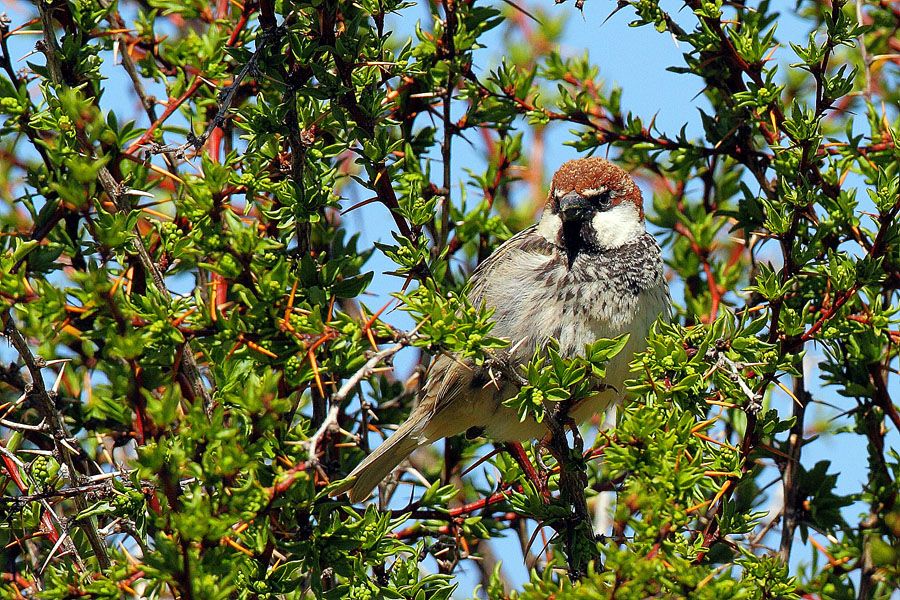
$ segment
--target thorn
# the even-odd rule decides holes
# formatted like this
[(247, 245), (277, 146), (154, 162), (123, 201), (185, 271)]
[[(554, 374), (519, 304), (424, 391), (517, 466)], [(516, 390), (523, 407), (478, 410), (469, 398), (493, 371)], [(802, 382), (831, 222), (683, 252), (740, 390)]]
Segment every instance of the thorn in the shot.
[[(601, 27), (608, 21), (617, 13), (624, 8), (629, 4), (627, 0), (618, 0), (616, 6), (602, 22)], [(578, 7), (577, 2), (575, 7)]]
[(502, 0), (507, 4), (516, 10), (520, 12), (537, 23), (539, 25), (543, 26), (544, 24), (541, 20), (528, 11), (510, 0)]
[(340, 215), (345, 215), (357, 209), (372, 203), (379, 201), (377, 196), (362, 201), (357, 203), (350, 207), (340, 212)]
[(27, 53), (17, 60), (17, 62), (20, 62), (40, 52), (36, 49), (28, 53)]
[(66, 361), (62, 361), (62, 368), (60, 369), (56, 379), (51, 389), (54, 393), (58, 392), (64, 373), (66, 364), (69, 360), (64, 360)]
[(129, 189), (121, 193), (124, 195), (141, 196), (150, 198), (155, 199), (156, 197), (155, 195), (149, 192), (143, 190), (133, 189)]
[(39, 577), (46, 569), (50, 562), (53, 558), (57, 551), (68, 538), (68, 532), (63, 531), (52, 548), (43, 564), (37, 572)]

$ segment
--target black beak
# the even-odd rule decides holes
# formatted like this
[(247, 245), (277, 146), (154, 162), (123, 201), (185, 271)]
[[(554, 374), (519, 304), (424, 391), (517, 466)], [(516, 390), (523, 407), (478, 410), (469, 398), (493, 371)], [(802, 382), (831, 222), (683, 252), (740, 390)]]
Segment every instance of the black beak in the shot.
[(592, 212), (592, 206), (583, 196), (574, 191), (566, 194), (559, 199), (559, 213), (562, 219), (567, 221), (583, 219), (588, 213)]

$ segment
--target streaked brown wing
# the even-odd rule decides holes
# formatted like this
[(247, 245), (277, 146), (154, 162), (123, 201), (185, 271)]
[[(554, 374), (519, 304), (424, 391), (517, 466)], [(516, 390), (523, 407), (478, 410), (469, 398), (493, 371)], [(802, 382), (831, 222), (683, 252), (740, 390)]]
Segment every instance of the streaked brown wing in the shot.
[[(475, 306), (485, 304), (489, 307), (502, 310), (493, 304), (491, 289), (493, 285), (508, 285), (494, 276), (499, 271), (508, 271), (509, 263), (515, 261), (526, 253), (534, 253), (545, 256), (554, 251), (552, 245), (536, 231), (537, 224), (520, 232), (505, 242), (499, 247), (474, 270), (470, 278), (468, 298)], [(434, 414), (445, 407), (461, 394), (473, 393), (471, 388), (476, 369), (471, 361), (460, 359), (454, 356), (439, 355), (430, 368), (421, 403), (422, 409)]]
[(553, 252), (553, 246), (542, 236), (537, 231), (537, 224), (523, 230), (505, 242), (499, 247), (474, 270), (469, 281), (470, 289), (468, 296), (471, 302), (477, 306), (487, 301), (488, 306), (494, 307), (490, 300), (489, 288), (493, 284), (497, 284), (498, 280), (494, 276), (495, 272), (504, 268), (508, 263), (515, 260), (525, 253), (535, 253), (545, 256)]

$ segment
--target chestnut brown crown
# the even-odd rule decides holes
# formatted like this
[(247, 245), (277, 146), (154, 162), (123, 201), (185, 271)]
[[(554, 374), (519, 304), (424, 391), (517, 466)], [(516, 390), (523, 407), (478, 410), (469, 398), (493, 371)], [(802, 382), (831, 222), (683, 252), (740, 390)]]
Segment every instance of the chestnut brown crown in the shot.
[(639, 217), (643, 220), (643, 200), (640, 190), (630, 175), (624, 170), (603, 158), (591, 157), (567, 161), (561, 166), (552, 179), (550, 198), (555, 213), (558, 209), (560, 199), (572, 193), (587, 199), (605, 196), (608, 209), (624, 203), (631, 203), (636, 207)]

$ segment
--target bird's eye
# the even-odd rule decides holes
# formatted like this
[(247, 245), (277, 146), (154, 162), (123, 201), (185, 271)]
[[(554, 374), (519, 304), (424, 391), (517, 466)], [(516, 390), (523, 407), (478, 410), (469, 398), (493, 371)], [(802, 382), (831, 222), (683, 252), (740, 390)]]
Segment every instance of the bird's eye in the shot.
[(590, 201), (595, 206), (600, 210), (607, 210), (611, 204), (611, 192), (608, 190), (598, 190), (594, 191), (592, 190), (590, 194), (586, 194), (586, 199)]

